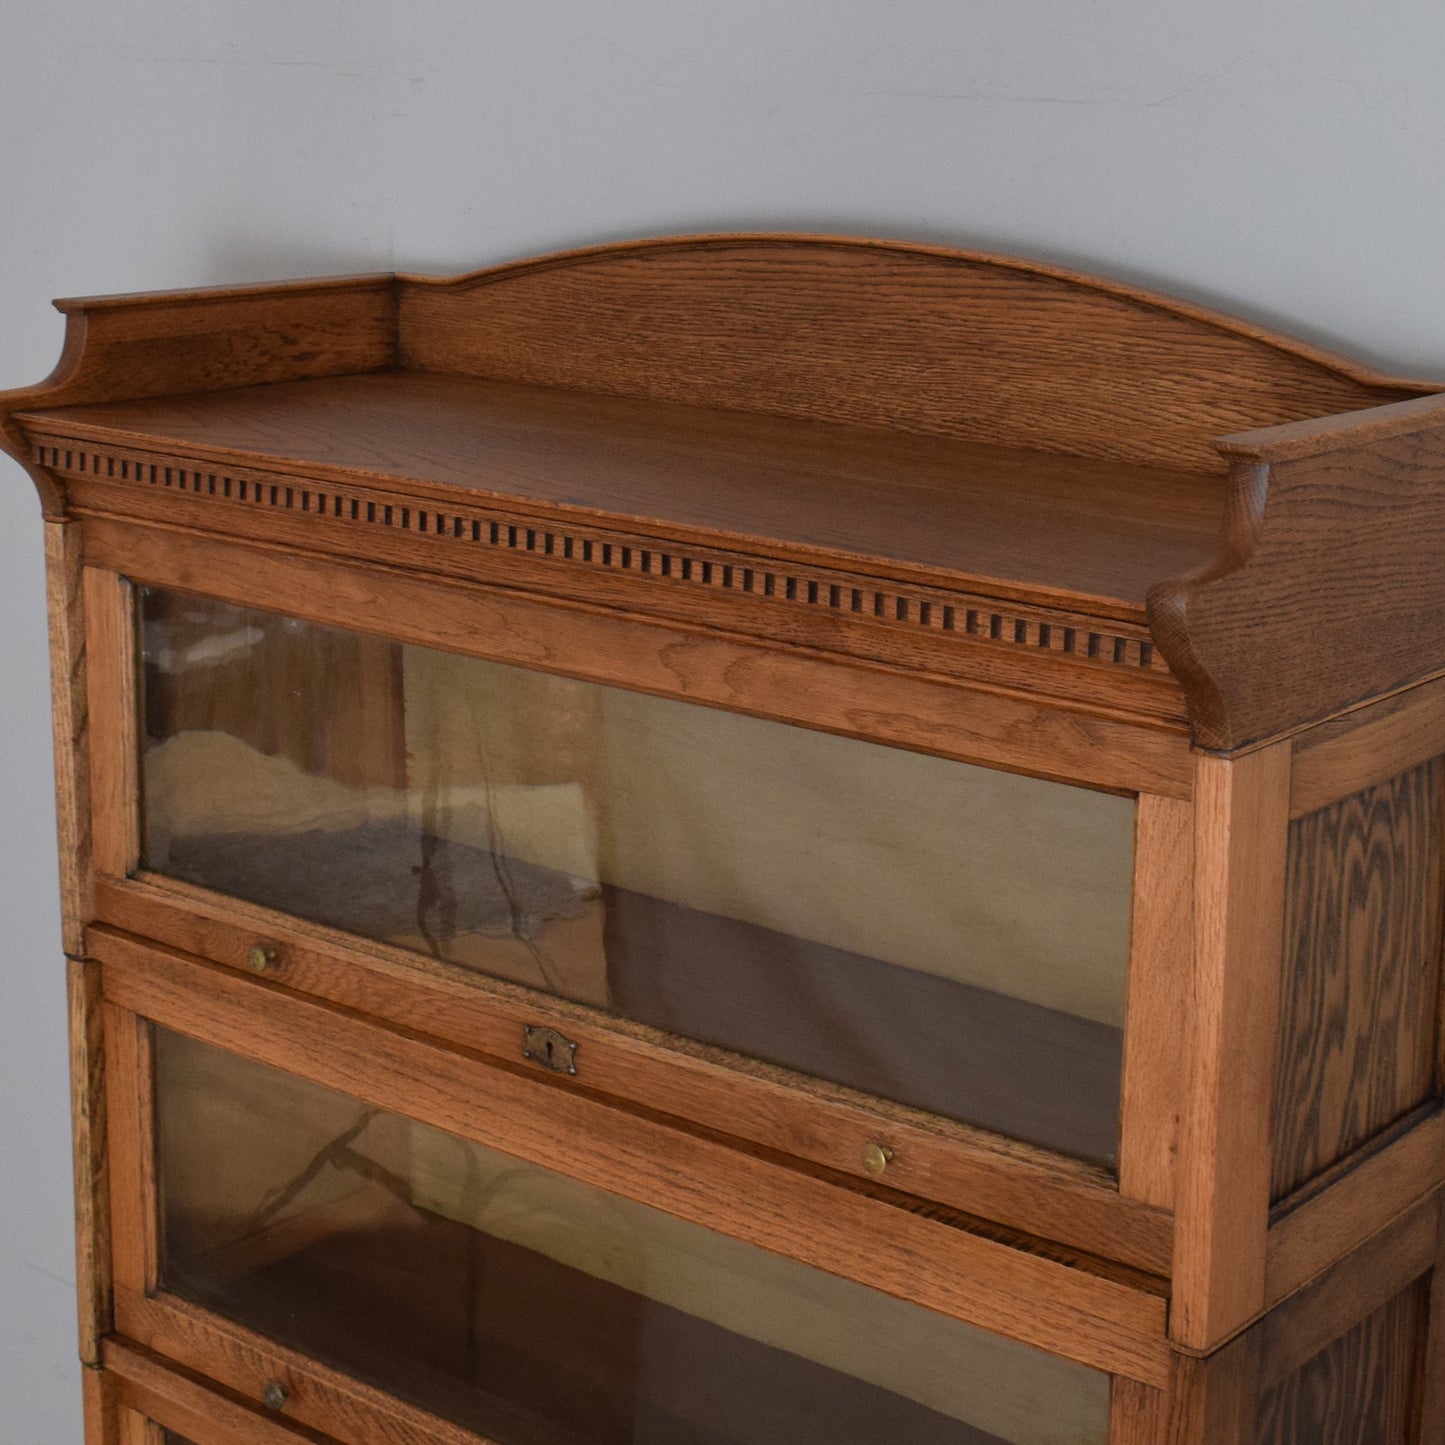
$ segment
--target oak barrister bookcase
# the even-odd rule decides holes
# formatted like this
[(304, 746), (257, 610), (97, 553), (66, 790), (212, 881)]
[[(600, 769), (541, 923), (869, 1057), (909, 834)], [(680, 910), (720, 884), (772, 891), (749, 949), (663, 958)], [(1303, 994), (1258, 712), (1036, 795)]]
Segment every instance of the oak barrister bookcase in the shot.
[(1441, 970), (1445, 829), (1445, 395), (1188, 306), (1029, 263), (896, 244), (727, 235), (598, 248), (446, 280), (397, 275), (67, 302), (67, 346), (50, 381), (0, 398), (4, 444), (34, 477), (46, 513), (65, 919), (72, 1002), (81, 1330), (90, 1445), (334, 1441), (346, 1445), (808, 1445), (1398, 1445), (1445, 1440)]

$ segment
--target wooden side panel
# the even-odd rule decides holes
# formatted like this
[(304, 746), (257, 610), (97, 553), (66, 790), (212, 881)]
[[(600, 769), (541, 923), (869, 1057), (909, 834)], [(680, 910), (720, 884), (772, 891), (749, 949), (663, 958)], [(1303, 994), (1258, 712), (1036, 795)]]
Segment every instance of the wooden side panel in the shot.
[(1265, 1305), (1270, 1146), (1270, 1104), (1275, 1071), (1290, 764), (1288, 745), (1275, 745), (1234, 761), (1202, 755), (1197, 761), (1195, 803), (1194, 977), (1190, 996), (1179, 1004), (1189, 1013), (1190, 1064), (1177, 1183), (1174, 1295), (1170, 1326), (1173, 1338), (1190, 1349), (1211, 1349), (1248, 1323)]
[(62, 915), (62, 940), (66, 953), (74, 957), (80, 953), (82, 925), (91, 914), (93, 885), (89, 807), (89, 772), (87, 746), (86, 644), (82, 603), (82, 555), (80, 526), (69, 522), (46, 522), (45, 542), (58, 836)]
[(1274, 1199), (1285, 1197), (1428, 1098), (1434, 1092), (1445, 870), (1445, 764), (1437, 759), (1297, 820), (1290, 826), (1280, 1052), (1275, 1087)]
[(1425, 1283), (1419, 1280), (1348, 1331), (1262, 1396), (1259, 1407), (1257, 1445), (1412, 1445), (1411, 1429), (1417, 1370), (1417, 1340), (1425, 1316)]
[(1413, 392), (1257, 330), (1127, 288), (1023, 262), (925, 247), (827, 238), (722, 236), (623, 246), (504, 268), (448, 283), (420, 278), (402, 281), (400, 347), (404, 365), (504, 379), (963, 437), (991, 443), (1221, 470), (1209, 437), (1248, 427), (1368, 406)]

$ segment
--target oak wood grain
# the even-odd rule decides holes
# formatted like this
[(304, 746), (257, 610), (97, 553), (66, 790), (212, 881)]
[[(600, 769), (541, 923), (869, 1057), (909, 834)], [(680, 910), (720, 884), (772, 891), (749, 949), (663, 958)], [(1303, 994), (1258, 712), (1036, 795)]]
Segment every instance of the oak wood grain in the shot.
[(82, 1424), (84, 1445), (116, 1445), (117, 1414), (114, 1399), (114, 1379), (98, 1366), (83, 1365), (80, 1372), (81, 1384)]
[(1180, 1001), (1189, 995), (1193, 969), (1194, 816), (1191, 804), (1143, 793), (1136, 803), (1134, 867), (1119, 1152), (1119, 1185), (1121, 1193), (1169, 1210), (1175, 1203), (1175, 1173), (1187, 1079), (1188, 1020)]
[(1445, 1114), (1433, 1103), (1411, 1115), (1329, 1169), (1271, 1211), (1267, 1250), (1266, 1299), (1272, 1305), (1288, 1296), (1365, 1242), (1398, 1215), (1445, 1184)]
[[(553, 1026), (584, 1049), (586, 1086), (622, 1105), (641, 1105), (860, 1178), (867, 1178), (864, 1145), (885, 1136), (896, 1152), (888, 1176), (898, 1190), (1163, 1276), (1170, 1268), (1173, 1218), (1166, 1211), (1122, 1194), (1108, 1172), (997, 1135), (904, 1108), (641, 1026), (411, 954), (152, 875), (131, 880), (100, 883), (100, 916), (120, 928), (243, 971), (251, 942), (264, 938), (278, 953), (272, 976), (292, 989), (508, 1061), (517, 1057), (524, 1025)], [(102, 959), (112, 945), (104, 931), (93, 931), (88, 946)]]
[[(322, 1438), (305, 1426), (294, 1426), (282, 1415), (192, 1370), (185, 1369), (128, 1340), (113, 1337), (105, 1342), (105, 1365), (120, 1408), (150, 1422), (158, 1432), (165, 1432), (156, 1445), (200, 1445), (302, 1445), (303, 1441), (313, 1445)], [(468, 1445), (480, 1445), (474, 1437), (468, 1437)], [(445, 1445), (444, 1437), (432, 1437), (440, 1445)]]
[(116, 1413), (116, 1432), (118, 1445), (168, 1445), (167, 1434), (162, 1426), (138, 1412), (127, 1407), (118, 1398)]
[(1442, 1225), (1437, 1237), (1435, 1261), (1425, 1288), (1424, 1317), (1418, 1339), (1418, 1374), (1416, 1398), (1416, 1429), (1411, 1445), (1426, 1445), (1445, 1437), (1445, 1209), (1442, 1209)]
[(1189, 796), (1193, 766), (1185, 735), (1172, 727), (1135, 723), (1110, 711), (1043, 706), (1036, 700), (997, 687), (967, 687), (907, 671), (815, 657), (804, 649), (721, 636), (701, 627), (675, 628), (608, 610), (455, 582), (443, 589), (391, 569), (368, 568), (95, 516), (85, 520), (86, 565), (111, 568), (139, 581), (260, 607), (384, 637), (707, 704), (929, 752), (1114, 790)]
[(106, 1139), (106, 1104), (102, 1020), (103, 1008), (98, 963), (73, 960), (67, 961), (78, 1314), (80, 1359), (87, 1366), (100, 1362), (100, 1340), (111, 1327), (112, 1305), (109, 1198)]
[(13, 414), (37, 406), (58, 406), (200, 391), (367, 370), (392, 364), (395, 356), (395, 285), (390, 275), (376, 275), (260, 286), (69, 300), (56, 303), (68, 318), (62, 355), (50, 377), (36, 386), (0, 393), (0, 445), (31, 473), (47, 516), (63, 515), (65, 493), (52, 474), (33, 462)]
[(1435, 760), (1295, 821), (1290, 825), (1280, 1046), (1275, 1086), (1274, 1198), (1283, 1198), (1428, 1098), (1435, 1087), (1445, 873), (1445, 763)]
[[(665, 543), (635, 530), (609, 526), (563, 527), (514, 507), (451, 506), (437, 511), (399, 503), (395, 494), (368, 487), (320, 485), (302, 475), (229, 467), (220, 475), (177, 461), (175, 467), (156, 463), (157, 481), (139, 485), (65, 471), (74, 515), (115, 515), (311, 552), (322, 543), (336, 560), (382, 563), (439, 578), (456, 577), (827, 654), (837, 654), (909, 672), (951, 677), (1163, 722), (1183, 731), (1187, 721), (1183, 693), (1159, 657), (1142, 623), (989, 597), (977, 592), (902, 581), (814, 563), (784, 562), (719, 547)], [(99, 460), (88, 452), (70, 454), (76, 462)]]
[(1260, 1401), (1257, 1434), (1258, 1445), (1349, 1445), (1367, 1441), (1374, 1445), (1413, 1445), (1412, 1417), (1416, 1374), (1416, 1341), (1425, 1309), (1422, 1284), (1413, 1284), (1320, 1351), (1294, 1373), (1264, 1393)]
[(1167, 1391), (1118, 1377), (1111, 1379), (1108, 1445), (1159, 1445), (1165, 1438), (1169, 1396)]
[(86, 565), (82, 585), (85, 614), (87, 709), (89, 721), (90, 829), (94, 870), (114, 876), (126, 876), (139, 861), (139, 760), (136, 651), (138, 643), (133, 593), (120, 573)]
[(112, 1292), (127, 1288), (144, 1293), (155, 1289), (158, 1276), (158, 1219), (156, 1203), (153, 1103), (153, 1052), (150, 1025), (133, 1014), (108, 1003), (103, 1005), (107, 1171), (110, 1223)]
[(1233, 761), (1200, 755), (1195, 796), (1194, 980), (1189, 1000), (1190, 1068), (1178, 1172), (1172, 1337), (1187, 1347), (1206, 1350), (1222, 1342), (1258, 1314), (1264, 1305), (1267, 1214), (1270, 1196), (1271, 1118), (1278, 1027), (1290, 750), (1280, 743)]
[[(168, 1294), (146, 1297), (123, 1290), (117, 1300), (119, 1321), (127, 1337), (145, 1347), (143, 1352), (127, 1341), (107, 1342), (107, 1359), (125, 1379), (135, 1378), (153, 1395), (194, 1411), (198, 1422), (216, 1410), (223, 1422), (251, 1428), (241, 1410), (255, 1417), (267, 1382), (278, 1381), (289, 1393), (283, 1417), (296, 1428), (279, 1439), (318, 1440), (317, 1430), (348, 1445), (491, 1445), (487, 1440), (268, 1339)], [(270, 1435), (240, 1435), (237, 1445), (278, 1445), (279, 1420)], [(160, 1356), (168, 1376), (161, 1378), (153, 1357)], [(204, 1377), (206, 1397), (190, 1382)]]
[[(1193, 307), (1025, 262), (834, 238), (708, 237), (604, 248), (447, 280), (387, 277), (69, 303), (66, 353), (48, 383), (0, 396), (0, 442), (29, 468), (54, 526), (48, 533), (67, 950), (94, 940), (114, 999), (340, 1088), (367, 1087), (445, 1127), (476, 1131), (483, 1087), (504, 1145), (926, 1304), (1114, 1371), (1118, 1439), (1241, 1445), (1337, 1432), (1394, 1435), (1436, 1396), (1399, 1359), (1424, 1338), (1424, 1273), (1439, 1254), (1431, 1193), (1441, 1182), (1441, 836), (1445, 831), (1445, 580), (1445, 401), (1439, 384), (1390, 377)], [(590, 1077), (578, 1087), (549, 1085), (510, 1057), (528, 997), (131, 874), (137, 860), (133, 622), (125, 576), (428, 645), (1142, 796), (1118, 1190), (1103, 1172), (857, 1095), (545, 1005), (542, 1016), (583, 1032)], [(112, 1001), (104, 1025), (108, 1161), (91, 1126), (99, 1102), (94, 965), (72, 968), (84, 1352), (104, 1327), (105, 1217), (125, 1310), (149, 1329), (173, 1303), (141, 1298), (156, 1276), (147, 1029)], [(387, 1439), (450, 1439), (384, 1402), (342, 1403), (312, 1420)], [(275, 983), (235, 972), (263, 925), (282, 948)], [(220, 961), (218, 969), (83, 924), (102, 917)], [(860, 1175), (859, 1141), (884, 1137), (896, 1153), (885, 1187)], [(244, 1347), (170, 1314), (218, 1359)], [(1167, 1349), (1164, 1299), (1175, 1204), (1177, 1241)], [(101, 876), (91, 899), (85, 829)]]
[(1195, 741), (1200, 747), (1229, 752), (1319, 722), (1362, 702), (1432, 679), (1445, 671), (1445, 656), (1434, 621), (1445, 609), (1445, 577), (1436, 564), (1445, 540), (1441, 482), (1445, 477), (1445, 402), (1438, 397), (1409, 415), (1409, 429), (1357, 439), (1335, 451), (1269, 461), (1267, 451), (1234, 455), (1223, 538), (1218, 559), (1201, 573), (1156, 585), (1148, 597), (1151, 631), (1189, 698)]
[(1173, 1357), (1163, 1418), (1156, 1439), (1160, 1445), (1259, 1445), (1255, 1430), (1260, 1389), (1261, 1348), (1257, 1330), (1244, 1334), (1203, 1359), (1178, 1351)]
[(453, 279), (403, 277), (400, 288), (400, 355), (405, 366), (613, 393), (870, 424), (1107, 457), (1218, 467), (1208, 439), (1223, 432), (1365, 406), (1421, 390), (1192, 306), (1032, 262), (904, 244), (821, 237), (718, 236), (624, 245), (551, 257)]
[(1101, 615), (1138, 620), (1150, 584), (1209, 561), (1223, 513), (1224, 485), (1212, 475), (697, 406), (681, 406), (428, 373), (394, 371), (154, 400), (51, 410), (18, 418), (33, 437), (66, 443), (87, 441), (197, 459), (203, 472), (234, 463), (326, 481), (375, 484), (396, 496), (443, 509), (477, 500), (511, 504), (554, 526), (627, 525), (678, 546), (693, 542), (785, 560), (823, 562), (904, 580), (970, 586), (1025, 601), (1086, 609), (1098, 598)]
[(83, 613), (81, 528), (73, 522), (45, 522), (45, 549), (48, 623), (63, 947), (70, 957), (79, 955), (81, 930), (93, 907), (93, 875), (91, 847), (85, 623)]
[(1440, 1211), (1439, 1198), (1433, 1195), (1408, 1209), (1352, 1252), (1335, 1262), (1324, 1274), (1274, 1308), (1255, 1326), (1262, 1342), (1261, 1390), (1270, 1391), (1288, 1380), (1318, 1354), (1416, 1283), (1431, 1270), (1436, 1253)]
[(1445, 679), (1437, 679), (1361, 707), (1295, 735), (1291, 788), (1291, 818), (1299, 818), (1392, 778), (1445, 753)]
[[(160, 950), (136, 947), (108, 958), (104, 975), (107, 999), (191, 1036), (541, 1165), (749, 1242), (1096, 1367), (1160, 1385), (1165, 1373), (1164, 1300), (1150, 1291), (1148, 1279), (1077, 1259), (1068, 1264), (934, 1221), (879, 1196), (680, 1129), (624, 1113), (542, 1080), (395, 1033), (349, 1014)], [(1029, 1304), (1042, 1296), (1051, 1301), (1044, 1315)]]

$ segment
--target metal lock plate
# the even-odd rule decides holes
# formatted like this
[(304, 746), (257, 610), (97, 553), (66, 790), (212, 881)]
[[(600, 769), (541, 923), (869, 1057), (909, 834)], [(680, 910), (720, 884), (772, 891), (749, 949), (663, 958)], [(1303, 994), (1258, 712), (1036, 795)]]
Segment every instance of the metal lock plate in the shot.
[(523, 1026), (523, 1057), (535, 1062), (552, 1072), (576, 1076), (578, 1072), (575, 1061), (577, 1045), (550, 1027)]

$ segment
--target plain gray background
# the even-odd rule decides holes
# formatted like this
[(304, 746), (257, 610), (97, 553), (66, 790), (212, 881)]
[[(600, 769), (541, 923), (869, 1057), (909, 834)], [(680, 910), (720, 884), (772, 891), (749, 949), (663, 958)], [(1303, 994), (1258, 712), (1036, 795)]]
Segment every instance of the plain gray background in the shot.
[[(146, 4), (128, 0), (6, 0), (0, 12), (0, 387), (34, 382), (54, 365), (62, 337), (49, 297), (380, 269), (460, 270), (549, 249), (647, 234), (728, 229), (803, 229), (903, 237), (1008, 251), (1092, 269), (1219, 305), (1393, 368), (1445, 377), (1445, 8), (1438, 1), (1224, 0), (1189, 6), (1153, 0), (738, 0), (707, 4), (638, 0), (184, 0)], [(4, 1016), (0, 1039), (0, 1442), (65, 1445), (81, 1440), (74, 1344), (63, 984), (58, 934), (39, 512), (27, 478), (0, 458), (0, 878), (4, 891)]]

